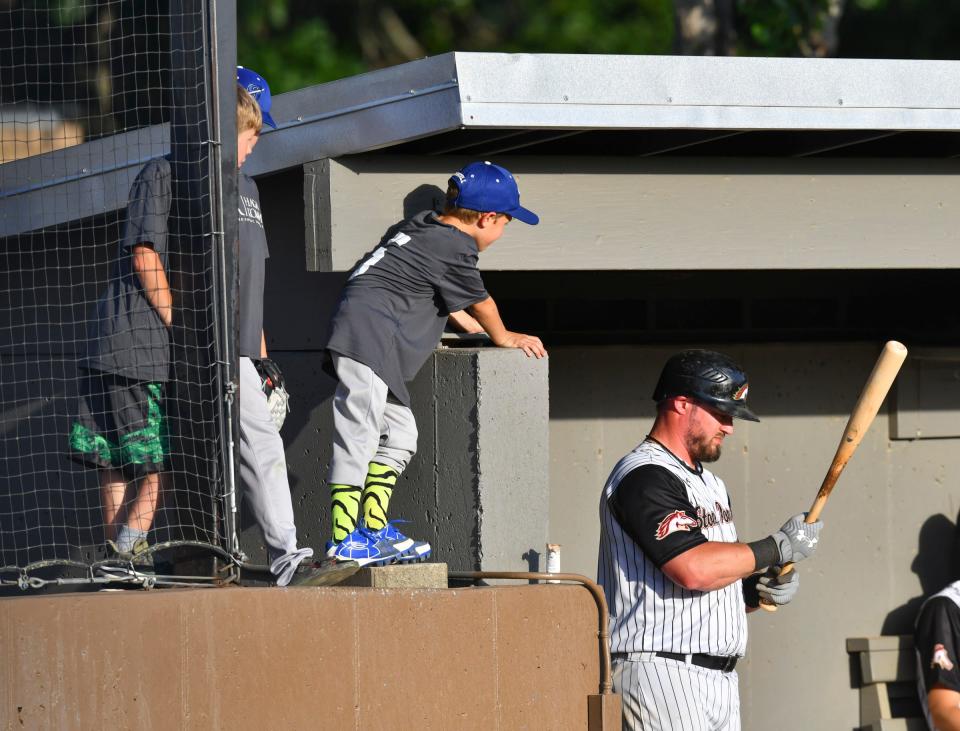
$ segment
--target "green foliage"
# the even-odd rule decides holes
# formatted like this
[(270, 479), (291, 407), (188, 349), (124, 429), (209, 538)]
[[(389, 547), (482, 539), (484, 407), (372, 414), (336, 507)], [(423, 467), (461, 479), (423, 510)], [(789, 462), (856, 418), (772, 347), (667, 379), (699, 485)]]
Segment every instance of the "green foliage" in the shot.
[(649, 54), (670, 52), (673, 44), (674, 25), (672, 0), (427, 0), (398, 0), (388, 3), (371, 0), (313, 0), (240, 0), (238, 4), (238, 60), (263, 74), (277, 93), (426, 55), (435, 55), (456, 50), (466, 51)]
[(821, 29), (825, 15), (829, 9), (829, 0), (737, 0), (737, 24), (740, 38), (739, 49), (745, 55), (782, 56), (811, 55), (810, 36)]
[(957, 39), (960, 35), (960, 3), (941, 0), (850, 0), (840, 26), (838, 55), (842, 57), (936, 59), (959, 59), (960, 55)]
[(274, 93), (298, 89), (332, 79), (353, 75), (364, 71), (365, 67), (357, 54), (344, 52), (325, 18), (319, 15), (305, 17), (295, 3), (285, 0), (241, 0), (238, 4), (238, 63), (253, 69), (267, 78)]
[[(278, 93), (425, 56), (457, 50), (495, 52), (657, 54), (671, 53), (674, 45), (674, 5), (673, 0), (390, 0), (238, 0), (238, 61), (264, 74)], [(955, 39), (960, 32), (960, 3), (945, 3), (941, 0), (845, 0), (843, 19), (839, 27), (839, 56), (955, 58)], [(836, 0), (733, 0), (736, 47), (739, 54), (774, 56), (820, 55), (833, 53), (836, 24), (828, 15)], [(70, 13), (81, 0), (31, 0), (36, 4)]]
[(23, 3), (23, 7), (42, 11), (48, 14), (51, 21), (60, 26), (69, 26), (83, 21), (91, 9), (91, 4), (86, 0), (27, 0)]
[(536, 52), (594, 53), (613, 54), (665, 54), (670, 52), (673, 44), (674, 24), (672, 3), (659, 0), (596, 0), (590, 4), (578, 0), (547, 0), (534, 3), (524, 3), (522, 9), (512, 2), (515, 16), (506, 50)]

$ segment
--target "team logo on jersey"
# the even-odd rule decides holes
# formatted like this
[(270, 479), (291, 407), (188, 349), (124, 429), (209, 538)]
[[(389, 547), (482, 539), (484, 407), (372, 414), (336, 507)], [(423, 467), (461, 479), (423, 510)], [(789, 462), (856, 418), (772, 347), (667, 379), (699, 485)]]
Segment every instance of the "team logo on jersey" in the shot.
[(949, 671), (953, 669), (954, 665), (950, 659), (947, 651), (943, 644), (935, 644), (933, 656), (930, 667), (938, 667), (946, 671)]
[(738, 401), (745, 400), (748, 394), (749, 387), (748, 383), (745, 383), (733, 394), (732, 399)]
[(699, 526), (699, 522), (695, 519), (690, 517), (682, 510), (675, 510), (667, 515), (658, 525), (655, 536), (658, 541), (664, 539), (671, 534), (678, 531), (688, 531)]

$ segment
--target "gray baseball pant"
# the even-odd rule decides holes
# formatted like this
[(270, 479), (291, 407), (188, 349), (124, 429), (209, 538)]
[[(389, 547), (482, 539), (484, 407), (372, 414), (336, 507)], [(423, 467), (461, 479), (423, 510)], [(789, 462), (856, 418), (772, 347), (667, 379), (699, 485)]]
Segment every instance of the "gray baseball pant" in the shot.
[(297, 539), (283, 443), (278, 430), (270, 416), (260, 377), (251, 359), (240, 356), (240, 476), (244, 499), (261, 530), (267, 547), (271, 573), (275, 574), (277, 585), (284, 586), (290, 582), (298, 565), (305, 559), (313, 556), (313, 548), (297, 548)]
[(333, 362), (339, 381), (333, 401), (334, 437), (332, 456), (328, 477), (328, 484), (363, 486), (370, 462), (374, 461), (394, 468), (398, 474), (403, 472), (416, 451), (418, 434), (413, 414), (409, 408), (389, 398), (389, 390), (385, 382), (367, 366), (345, 356), (333, 354)]

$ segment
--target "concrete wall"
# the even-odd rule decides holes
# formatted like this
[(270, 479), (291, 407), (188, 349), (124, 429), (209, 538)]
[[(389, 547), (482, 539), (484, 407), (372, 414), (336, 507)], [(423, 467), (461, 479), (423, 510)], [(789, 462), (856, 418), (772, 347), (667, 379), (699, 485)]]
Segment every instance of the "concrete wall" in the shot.
[(224, 589), (105, 593), (0, 600), (0, 645), (5, 649), (0, 668), (0, 728), (77, 730), (96, 729), (211, 729), (378, 729), (494, 730), (587, 729), (587, 696), (598, 693), (597, 611), (590, 592), (578, 586), (515, 586), (456, 590), (294, 589)]
[[(960, 499), (960, 453), (955, 439), (891, 440), (890, 406), (899, 400), (911, 403), (915, 396), (902, 393), (889, 399), (842, 476), (824, 512), (825, 527), (817, 556), (798, 566), (803, 584), (795, 603), (775, 614), (752, 614), (748, 655), (740, 669), (745, 731), (774, 728), (799, 731), (814, 728), (852, 728), (859, 725), (857, 692), (853, 690), (844, 641), (847, 637), (910, 632), (921, 598), (957, 578), (956, 522)], [(738, 421), (715, 470), (725, 481), (732, 498), (735, 520), (742, 539), (755, 540), (777, 529), (788, 516), (809, 508), (835, 451), (850, 410), (879, 351), (879, 344), (718, 345), (743, 363), (751, 377), (750, 402), (763, 421), (757, 425)], [(598, 534), (597, 507), (600, 490), (615, 462), (645, 436), (655, 415), (650, 393), (664, 360), (678, 347), (555, 348), (551, 351), (550, 540), (562, 543), (563, 569), (595, 576)], [(960, 396), (944, 388), (936, 406), (926, 406), (936, 424), (949, 412), (960, 413)], [(952, 351), (954, 380), (960, 351)]]
[[(958, 267), (954, 227), (958, 205), (957, 160), (741, 158), (550, 157), (504, 155), (494, 158), (518, 176), (522, 203), (540, 215), (544, 225), (511, 227), (508, 238), (483, 254), (483, 267), (488, 270), (587, 270), (919, 268)], [(320, 271), (345, 271), (376, 242), (387, 228), (402, 218), (406, 207), (430, 208), (443, 194), (450, 174), (470, 160), (464, 156), (412, 156), (366, 155), (329, 160), (325, 184), (318, 175), (310, 178), (307, 217), (324, 224), (311, 230), (306, 240), (309, 264)]]

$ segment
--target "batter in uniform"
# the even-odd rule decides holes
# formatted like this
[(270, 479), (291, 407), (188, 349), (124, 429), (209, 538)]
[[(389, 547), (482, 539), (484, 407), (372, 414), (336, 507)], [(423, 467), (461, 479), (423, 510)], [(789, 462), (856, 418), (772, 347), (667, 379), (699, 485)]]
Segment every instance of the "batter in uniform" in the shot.
[(776, 533), (753, 543), (739, 543), (729, 497), (723, 481), (702, 466), (719, 458), (723, 439), (733, 432), (733, 418), (760, 421), (747, 407), (748, 381), (741, 367), (722, 353), (688, 349), (668, 359), (654, 393), (658, 414), (649, 436), (617, 463), (608, 479), (600, 501), (601, 531), (598, 576), (609, 606), (615, 690), (623, 696), (623, 729), (705, 731), (736, 730), (741, 727), (736, 662), (745, 652), (747, 640), (746, 613), (758, 608), (761, 598), (778, 605), (789, 603), (800, 583), (795, 570), (777, 579), (777, 566), (807, 558), (815, 551), (822, 523), (804, 524), (804, 513), (791, 518)]
[(960, 728), (960, 653), (960, 581), (952, 583), (924, 603), (918, 616), (914, 638), (918, 667), (917, 675), (919, 696), (929, 729), (933, 731), (955, 731)]

